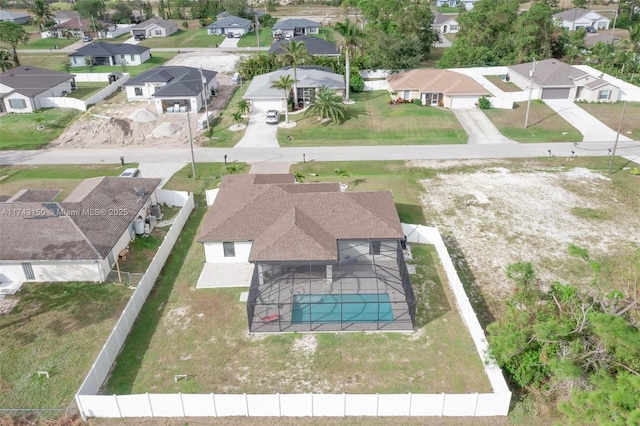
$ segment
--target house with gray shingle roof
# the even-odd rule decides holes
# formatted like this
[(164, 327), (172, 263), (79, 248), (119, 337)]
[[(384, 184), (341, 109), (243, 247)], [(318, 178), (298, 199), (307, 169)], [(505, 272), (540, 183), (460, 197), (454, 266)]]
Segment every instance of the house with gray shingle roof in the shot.
[(30, 15), (25, 13), (5, 10), (0, 10), (0, 21), (13, 22), (19, 24), (25, 24), (29, 23), (31, 19)]
[[(515, 65), (508, 67), (510, 80), (524, 90), (529, 90), (532, 85), (532, 98), (537, 99), (558, 99), (581, 100), (591, 102), (617, 102), (620, 92), (619, 87), (603, 79), (599, 76), (595, 76), (556, 59), (547, 59), (535, 62), (535, 71), (533, 62)], [(529, 78), (532, 70), (534, 69), (533, 78)]]
[(67, 94), (76, 89), (75, 75), (24, 65), (9, 70), (0, 74), (0, 112), (27, 113), (39, 110), (42, 106), (42, 99), (48, 97), (58, 97)]
[(442, 34), (455, 33), (459, 32), (459, 24), (456, 19), (457, 15), (444, 14), (436, 12), (434, 17), (434, 21), (432, 25), (432, 28)]
[[(203, 221), (197, 240), (203, 244), (206, 261), (197, 288), (225, 286), (250, 286), (247, 306), (250, 332), (257, 332), (325, 330), (413, 330), (413, 318), (411, 314), (415, 301), (402, 250), (405, 238), (391, 191), (362, 192), (354, 191), (345, 192), (341, 183), (296, 183), (294, 175), (275, 174), (271, 175), (226, 175)], [(322, 310), (324, 301), (332, 304), (331, 309), (337, 309), (337, 318), (327, 312), (312, 321), (299, 311)], [(344, 303), (361, 303), (356, 310), (371, 311), (371, 315), (346, 314), (353, 306)], [(362, 329), (351, 323), (359, 323)]]
[(112, 66), (124, 64), (134, 66), (139, 65), (150, 59), (150, 48), (144, 46), (129, 44), (105, 43), (91, 43), (82, 47), (69, 55), (71, 67), (86, 66), (86, 58), (93, 57), (95, 61), (95, 65), (105, 65)]
[(132, 37), (138, 34), (144, 35), (146, 38), (163, 37), (168, 37), (179, 30), (178, 25), (175, 21), (159, 19), (157, 18), (152, 18), (136, 25), (129, 30)]
[(32, 190), (22, 191), (0, 204), (0, 281), (22, 282), (27, 281), (45, 282), (86, 281), (104, 282), (120, 254), (136, 236), (134, 222), (147, 219), (150, 214), (150, 205), (156, 203), (155, 192), (160, 183), (161, 179), (98, 177), (83, 181), (63, 201), (55, 202), (54, 198), (60, 191), (42, 190)]
[[(249, 101), (253, 110), (262, 111), (274, 110), (283, 111), (286, 105), (286, 100), (282, 90), (270, 87), (281, 78), (281, 76), (289, 75), (293, 81), (294, 73), (292, 67), (286, 67), (276, 71), (256, 76), (251, 82), (242, 98)], [(297, 78), (298, 98), (300, 102), (306, 103), (310, 102), (316, 90), (324, 87), (335, 90), (337, 95), (342, 96), (345, 88), (344, 76), (331, 72), (330, 69), (324, 67), (302, 66), (297, 66)]]
[(227, 35), (231, 34), (232, 36), (239, 35), (243, 36), (254, 29), (252, 21), (247, 19), (231, 15), (227, 15), (226, 17), (220, 18), (213, 23), (207, 26), (207, 35)]
[(292, 42), (296, 42), (304, 44), (308, 53), (314, 56), (323, 56), (338, 57), (340, 56), (340, 52), (335, 43), (323, 39), (318, 37), (310, 36), (299, 36), (286, 40), (280, 40), (273, 43), (269, 50), (270, 53), (280, 54), (284, 52), (283, 46), (287, 46)]
[(291, 18), (278, 21), (272, 28), (272, 37), (279, 39), (312, 34), (318, 34), (321, 24), (311, 20), (303, 18)]
[(599, 30), (609, 29), (610, 19), (601, 15), (597, 12), (592, 10), (580, 8), (574, 8), (552, 15), (552, 19), (561, 27), (570, 30), (574, 30), (591, 26)]
[(214, 71), (183, 66), (161, 66), (142, 73), (131, 79), (125, 85), (128, 101), (155, 101), (157, 113), (162, 114), (166, 112), (198, 112), (215, 92), (217, 88), (216, 72)]

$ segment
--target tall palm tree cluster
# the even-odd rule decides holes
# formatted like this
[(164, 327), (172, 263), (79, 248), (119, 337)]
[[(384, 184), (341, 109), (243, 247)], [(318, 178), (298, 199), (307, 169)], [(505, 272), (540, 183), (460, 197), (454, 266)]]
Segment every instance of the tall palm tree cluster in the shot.
[(55, 25), (54, 17), (53, 13), (51, 9), (51, 5), (45, 0), (33, 0), (29, 7), (29, 10), (33, 16), (33, 24), (39, 28), (41, 32), (50, 27)]
[(634, 84), (640, 82), (640, 23), (630, 28), (630, 38), (621, 41), (616, 44), (597, 42), (591, 49), (586, 58), (589, 63), (602, 71), (619, 77), (624, 78)]

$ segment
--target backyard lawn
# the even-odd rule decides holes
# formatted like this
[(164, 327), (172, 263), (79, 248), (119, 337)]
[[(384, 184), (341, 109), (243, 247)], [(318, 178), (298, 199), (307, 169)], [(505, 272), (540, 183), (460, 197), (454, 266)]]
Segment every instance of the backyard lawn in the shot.
[(108, 86), (107, 82), (82, 82), (77, 84), (77, 89), (71, 92), (68, 96), (69, 97), (77, 99), (86, 99), (99, 91)]
[[(419, 106), (412, 104), (389, 105), (390, 96), (387, 91), (373, 91), (375, 92), (354, 93), (351, 97), (356, 104), (346, 106), (346, 121), (341, 124), (321, 124), (316, 117), (307, 116), (303, 113), (289, 116), (291, 121), (297, 121), (298, 125), (291, 129), (278, 129), (278, 139), (280, 146), (330, 146), (353, 145), (398, 145), (463, 144), (467, 142), (468, 136), (452, 112), (428, 106)], [(289, 135), (292, 140), (288, 140)]]
[[(220, 36), (208, 35), (206, 29), (200, 29), (186, 30), (182, 29), (168, 37), (160, 37), (148, 38), (140, 42), (139, 45), (155, 48), (161, 48), (174, 47), (178, 48), (185, 47), (215, 47), (222, 42), (225, 36)], [(158, 53), (154, 51), (153, 56), (157, 55)]]
[[(7, 296), (4, 303), (17, 301), (10, 313), (0, 315), (0, 331), (2, 338), (0, 349), (0, 408), (65, 408), (69, 405), (118, 318), (132, 292), (124, 286), (77, 282), (73, 283), (25, 283), (16, 295)], [(37, 371), (48, 371), (50, 378), (37, 376)]]
[(535, 99), (531, 103), (527, 130), (524, 128), (527, 106), (527, 102), (514, 103), (514, 109), (510, 110), (493, 108), (484, 111), (487, 116), (500, 131), (505, 136), (519, 142), (580, 142), (583, 138), (582, 134), (543, 102)]
[[(605, 124), (617, 133), (622, 113), (624, 102), (610, 103), (585, 103), (577, 102), (576, 104)], [(621, 130), (621, 135), (626, 136), (632, 139), (636, 140), (640, 139), (640, 120), (637, 118), (640, 117), (640, 102), (628, 102), (623, 119)]]
[[(0, 150), (9, 150), (20, 149), (29, 150), (41, 148), (59, 136), (69, 124), (77, 118), (82, 112), (78, 110), (65, 108), (50, 108), (31, 114), (4, 114), (0, 119), (0, 125), (4, 136), (0, 143)], [(44, 126), (42, 130), (37, 129)]]
[[(206, 209), (203, 205), (194, 211), (158, 285), (145, 305), (105, 389), (105, 393), (177, 392), (190, 393), (223, 392), (227, 393), (296, 392), (403, 392), (490, 392), (490, 387), (472, 342), (459, 315), (432, 247), (413, 246), (417, 274), (411, 276), (419, 302), (417, 322), (420, 331), (413, 334), (392, 333), (294, 334), (252, 337), (247, 334), (246, 304), (238, 301), (243, 288), (194, 290), (204, 257), (202, 245), (193, 240)], [(346, 181), (354, 189), (393, 189), (395, 199), (417, 203), (417, 170), (403, 168), (403, 162), (377, 163), (371, 167), (366, 162), (301, 165), (296, 170), (314, 170), (323, 181), (335, 167), (346, 167), (354, 176)], [(189, 181), (187, 167), (168, 182), (167, 188), (197, 190), (196, 205), (201, 205), (202, 191), (216, 186), (218, 179)], [(219, 176), (224, 173), (223, 164), (198, 165), (209, 169), (199, 172), (198, 176)], [(174, 374), (189, 374), (186, 380), (174, 381)]]
[(512, 82), (509, 82), (502, 80), (501, 76), (495, 75), (484, 75), (484, 77), (500, 89), (505, 92), (519, 92), (523, 90)]

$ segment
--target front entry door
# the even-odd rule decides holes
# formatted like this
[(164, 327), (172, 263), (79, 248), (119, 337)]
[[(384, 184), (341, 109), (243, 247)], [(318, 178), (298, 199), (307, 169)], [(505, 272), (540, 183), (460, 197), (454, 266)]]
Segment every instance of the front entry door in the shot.
[(438, 105), (439, 97), (440, 96), (436, 93), (433, 93), (431, 96), (431, 105)]

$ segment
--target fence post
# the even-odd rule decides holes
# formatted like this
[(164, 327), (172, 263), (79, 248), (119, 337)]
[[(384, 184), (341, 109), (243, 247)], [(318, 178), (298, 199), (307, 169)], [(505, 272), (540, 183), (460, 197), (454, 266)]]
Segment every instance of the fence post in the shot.
[(248, 398), (246, 393), (244, 393), (245, 400), (246, 414), (247, 418), (249, 415), (249, 407)]
[(181, 406), (183, 417), (186, 417), (186, 415), (183, 401), (182, 394), (183, 393), (179, 392), (180, 402), (181, 402)]
[(118, 413), (121, 419), (123, 417), (121, 411), (121, 409), (119, 405), (118, 399), (116, 394), (114, 394), (113, 396), (116, 404), (117, 410), (118, 408)]
[(407, 395), (409, 395), (409, 408), (407, 416), (411, 416), (412, 406), (412, 394), (411, 392)]
[(278, 402), (278, 406), (279, 412), (278, 417), (282, 417), (281, 402), (281, 400), (280, 393), (277, 393)]
[(83, 423), (87, 421), (87, 418), (84, 412), (84, 410), (81, 403), (80, 398), (78, 394), (75, 395), (75, 399), (77, 406), (78, 406), (81, 417), (83, 419)]
[(379, 415), (379, 393), (376, 393), (376, 417), (380, 416)]
[(314, 394), (312, 393), (310, 394), (311, 398), (311, 417), (315, 416), (313, 415), (314, 411)]
[(215, 397), (213, 393), (211, 393), (212, 401), (213, 402), (214, 414), (215, 417), (218, 417), (217, 412)]
[(153, 419), (154, 415), (153, 410), (149, 394), (147, 391), (146, 394), (149, 406), (149, 409), (151, 413), (151, 416)]
[(346, 417), (346, 411), (347, 407), (346, 398), (346, 393), (343, 393), (343, 417)]
[(476, 414), (477, 412), (477, 408), (479, 399), (479, 395), (476, 391), (475, 396), (476, 394), (476, 398), (474, 410), (474, 417), (478, 414)]
[(442, 401), (441, 412), (440, 416), (443, 416), (444, 414), (444, 409), (446, 397), (446, 394), (444, 393), (442, 393), (443, 399)]

